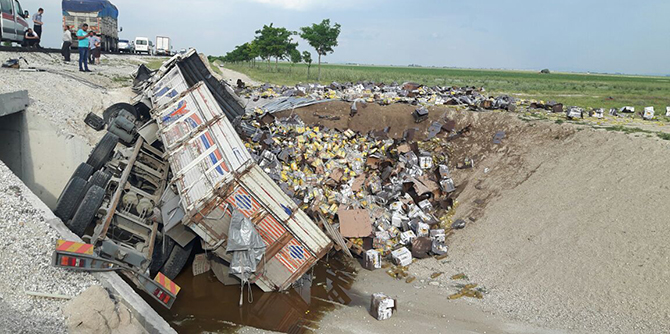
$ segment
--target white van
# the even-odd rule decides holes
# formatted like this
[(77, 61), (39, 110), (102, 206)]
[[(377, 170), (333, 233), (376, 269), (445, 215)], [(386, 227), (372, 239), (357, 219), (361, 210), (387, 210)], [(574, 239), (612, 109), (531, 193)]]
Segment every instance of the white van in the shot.
[(23, 10), (18, 0), (0, 0), (0, 10), (1, 14), (0, 25), (0, 40), (19, 43), (23, 43), (25, 34), (29, 27), (29, 23), (25, 20), (29, 18), (29, 12)]
[(152, 44), (150, 40), (148, 38), (144, 37), (136, 37), (135, 40), (135, 53), (145, 53), (150, 55), (151, 54), (151, 50), (150, 43)]

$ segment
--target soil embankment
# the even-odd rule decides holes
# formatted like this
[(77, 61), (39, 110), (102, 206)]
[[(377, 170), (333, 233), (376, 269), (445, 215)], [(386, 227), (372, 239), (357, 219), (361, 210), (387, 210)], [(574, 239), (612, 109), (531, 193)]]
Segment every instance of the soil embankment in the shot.
[[(444, 261), (419, 260), (410, 267), (410, 275), (417, 275), (417, 280), (401, 289), (387, 284), (391, 278), (369, 272), (374, 284), (363, 279), (355, 285), (368, 293), (383, 292), (399, 296), (401, 314), (378, 326), (363, 327), (372, 332), (383, 332), (387, 325), (411, 329), (415, 325), (433, 326), (427, 319), (412, 323), (438, 310), (457, 318), (458, 310), (445, 311), (465, 301), (446, 300), (460, 282), (449, 278), (456, 273), (465, 273), (469, 282), (485, 287), (488, 292), (482, 301), (470, 301), (476, 308), (496, 315), (493, 319), (510, 319), (500, 325), (490, 324), (486, 332), (538, 332), (537, 327), (577, 333), (659, 333), (670, 327), (669, 283), (670, 253), (665, 202), (670, 195), (670, 188), (663, 180), (670, 178), (670, 172), (661, 167), (667, 165), (670, 142), (645, 133), (631, 135), (572, 124), (557, 124), (545, 121), (522, 121), (512, 114), (492, 112), (478, 113), (435, 107), (431, 109), (431, 120), (455, 119), (458, 128), (472, 125), (470, 135), (453, 141), (455, 149), (449, 161), (456, 162), (468, 157), (475, 160), (475, 168), (455, 171), (454, 178), (459, 186), (457, 217), (467, 220), (467, 227), (450, 238), (450, 256)], [(396, 137), (407, 127), (419, 127), (422, 133), (431, 121), (413, 125), (410, 114), (414, 107), (406, 105), (383, 107), (371, 105), (352, 119), (348, 118), (348, 103), (318, 104), (280, 114), (298, 114), (305, 122), (343, 129), (350, 128), (360, 131), (379, 130), (389, 126), (389, 135)], [(351, 310), (341, 309), (326, 317), (324, 327), (333, 329)], [(496, 131), (505, 131), (501, 145), (492, 143)], [(341, 116), (339, 120), (327, 120), (317, 116), (322, 114)], [(356, 325), (338, 328), (340, 332), (356, 332)], [(429, 278), (435, 272), (445, 273), (435, 279)], [(450, 326), (457, 322), (453, 317)]]

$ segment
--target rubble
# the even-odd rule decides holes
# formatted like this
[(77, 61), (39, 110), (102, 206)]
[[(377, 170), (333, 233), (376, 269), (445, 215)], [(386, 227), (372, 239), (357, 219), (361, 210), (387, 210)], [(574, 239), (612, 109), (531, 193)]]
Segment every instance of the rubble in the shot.
[[(267, 122), (262, 120), (270, 113), (260, 114), (254, 113), (239, 120), (236, 126), (250, 152), (258, 164), (300, 208), (313, 217), (319, 216), (343, 237), (348, 248), (366, 260), (366, 268), (379, 268), (373, 259), (377, 256), (372, 250), (401, 266), (410, 265), (413, 259), (446, 254), (445, 231), (465, 227), (450, 221), (454, 208), (452, 196), (457, 188), (447, 166), (450, 144), (441, 139), (419, 142), (389, 139), (374, 131), (364, 134), (349, 130), (343, 131), (307, 125), (296, 115)], [(449, 131), (445, 131), (441, 122), (432, 127), (445, 137), (468, 134), (469, 128), (456, 130), (454, 122), (447, 121)], [(467, 158), (462, 165), (463, 168), (474, 167), (474, 162)]]

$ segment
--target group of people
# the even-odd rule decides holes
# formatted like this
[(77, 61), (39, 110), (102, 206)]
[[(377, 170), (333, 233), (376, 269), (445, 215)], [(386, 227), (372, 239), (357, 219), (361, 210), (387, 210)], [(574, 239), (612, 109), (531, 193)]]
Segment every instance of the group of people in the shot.
[[(100, 64), (101, 48), (101, 42), (100, 35), (88, 30), (88, 24), (83, 24), (76, 34), (77, 44), (78, 42), (79, 60), (79, 71), (86, 72), (91, 72), (88, 67), (88, 64)], [(61, 52), (66, 62), (70, 62), (70, 49), (73, 41), (73, 37), (67, 25), (63, 25), (63, 44)]]
[[(100, 34), (90, 31), (88, 24), (83, 24), (76, 34), (77, 43), (79, 51), (79, 71), (84, 72), (91, 72), (88, 67), (88, 64), (100, 64), (101, 48), (101, 41)], [(29, 47), (36, 47), (40, 48), (40, 42), (42, 34), (42, 16), (44, 12), (43, 8), (39, 8), (32, 18), (34, 25), (32, 29), (29, 27), (25, 34), (25, 44)], [(61, 52), (65, 62), (71, 61), (70, 51), (73, 41), (73, 37), (67, 24), (63, 26), (63, 42)]]
[(34, 25), (32, 29), (30, 27), (26, 32), (24, 38), (26, 46), (31, 47), (35, 47), (40, 48), (40, 42), (42, 34), (42, 26), (43, 24), (42, 19), (42, 15), (44, 11), (43, 8), (39, 8), (37, 12), (33, 16), (32, 18)]

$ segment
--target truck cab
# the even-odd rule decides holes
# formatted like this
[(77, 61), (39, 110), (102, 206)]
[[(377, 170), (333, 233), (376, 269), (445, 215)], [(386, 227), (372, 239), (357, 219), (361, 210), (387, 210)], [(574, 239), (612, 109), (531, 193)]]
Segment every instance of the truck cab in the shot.
[(17, 0), (0, 0), (0, 10), (1, 14), (0, 25), (0, 39), (3, 41), (7, 41), (19, 43), (23, 43), (25, 35), (25, 33), (30, 26), (26, 20), (30, 17), (28, 11), (23, 10), (19, 1)]

